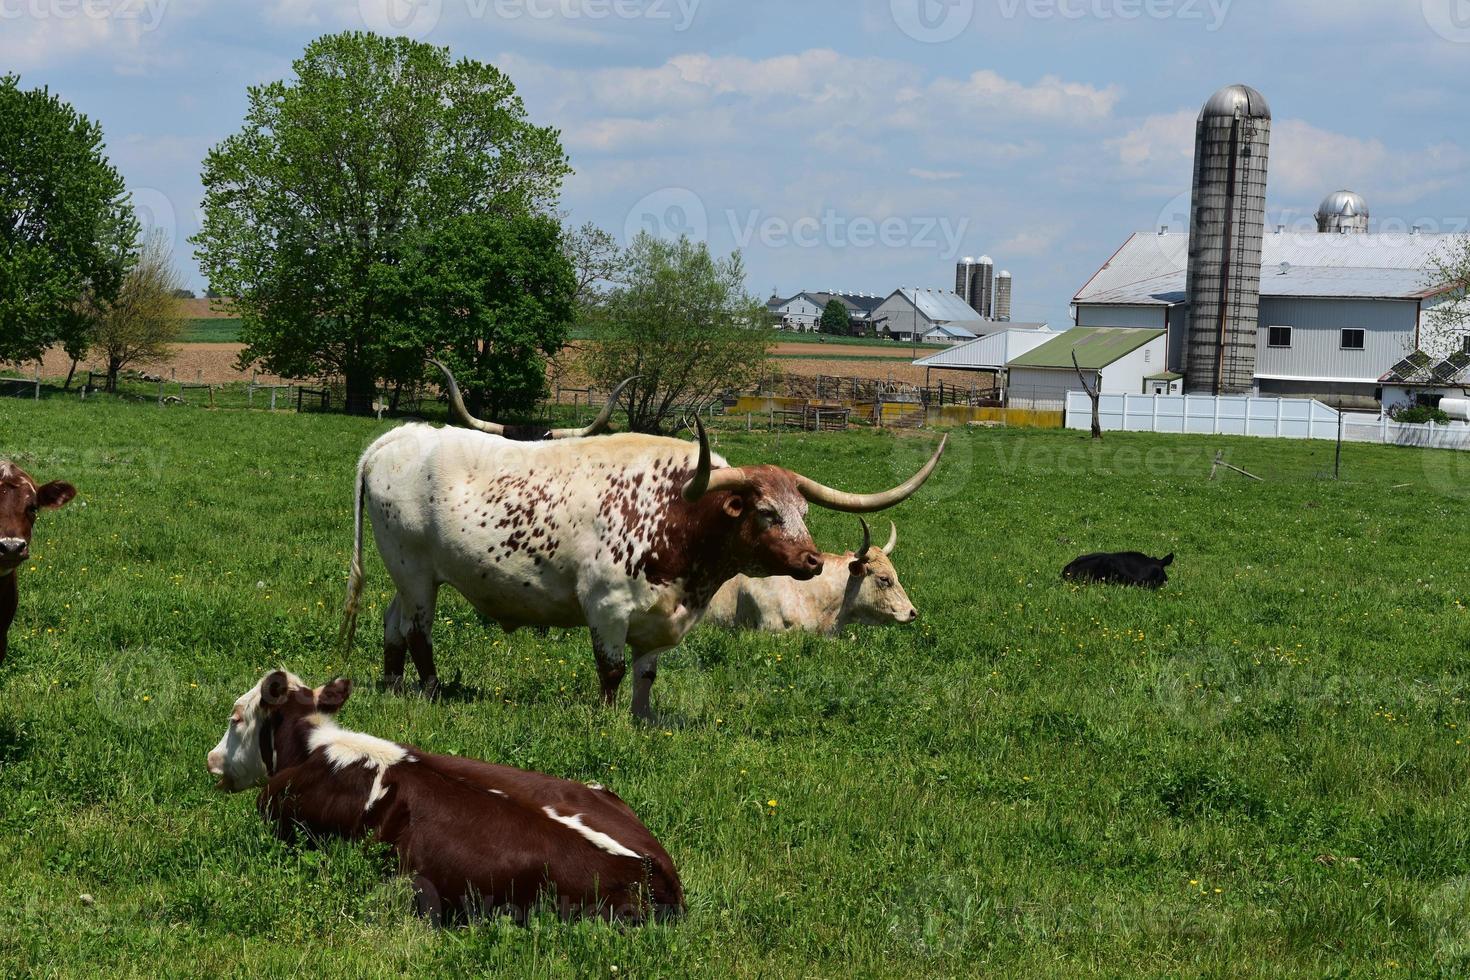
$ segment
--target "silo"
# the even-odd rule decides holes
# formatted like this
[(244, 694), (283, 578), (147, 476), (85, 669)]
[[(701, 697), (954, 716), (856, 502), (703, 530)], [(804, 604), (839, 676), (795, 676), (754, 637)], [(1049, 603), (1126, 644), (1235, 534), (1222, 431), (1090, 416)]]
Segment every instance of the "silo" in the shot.
[(989, 319), (992, 315), (994, 292), (994, 265), (989, 255), (982, 255), (976, 262), (971, 272), (969, 304), (984, 318)]
[(1271, 114), (1265, 98), (1251, 87), (1236, 84), (1220, 89), (1204, 104), (1197, 119), (1186, 292), (1189, 304), (1189, 327), (1185, 355), (1186, 391), (1213, 394), (1246, 393), (1253, 389), (1257, 341), (1260, 269)]
[(971, 302), (970, 288), (971, 274), (975, 261), (973, 257), (966, 257), (956, 265), (955, 293), (967, 303)]
[(1368, 232), (1369, 210), (1366, 200), (1357, 193), (1345, 189), (1333, 192), (1324, 198), (1316, 213), (1317, 228), (1319, 233), (1364, 233)]
[(1009, 321), (1011, 317), (1012, 285), (1012, 277), (1008, 271), (1002, 270), (997, 276), (995, 282), (995, 294), (994, 311), (995, 319), (1001, 321)]

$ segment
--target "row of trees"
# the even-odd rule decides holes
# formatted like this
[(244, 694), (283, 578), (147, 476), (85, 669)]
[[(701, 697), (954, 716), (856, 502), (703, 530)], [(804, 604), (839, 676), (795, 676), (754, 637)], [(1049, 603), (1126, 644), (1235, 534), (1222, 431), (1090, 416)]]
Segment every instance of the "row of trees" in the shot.
[(138, 242), (139, 228), (122, 179), (103, 154), (101, 127), (46, 90), (21, 90), (17, 75), (0, 77), (0, 255), (0, 362), (39, 360), (46, 350), (60, 345), (71, 357), (72, 368), (92, 351), (105, 359), (110, 386), (122, 369), (138, 360), (166, 356), (168, 344), (181, 326), (171, 293), (182, 286), (165, 239)]
[[(574, 325), (597, 337), (582, 365), (601, 386), (639, 375), (625, 396), (635, 429), (664, 428), (673, 409), (746, 381), (763, 361), (760, 306), (746, 293), (739, 255), (716, 260), (703, 244), (639, 238), (625, 249), (595, 225), (564, 230), (555, 208), (569, 165), (556, 130), (532, 124), (510, 80), (497, 69), (412, 40), (351, 32), (319, 38), (294, 64), (295, 79), (251, 87), (243, 127), (211, 151), (203, 165), (203, 222), (193, 245), (211, 289), (242, 320), (241, 370), (253, 365), (290, 377), (339, 377), (345, 382), (349, 410), (368, 411), (382, 381), (398, 390), (425, 377), (423, 358), (432, 353), (452, 364), (474, 412), (497, 418), (527, 412), (546, 393), (546, 362), (567, 344)], [(163, 358), (179, 332), (183, 286), (163, 237), (142, 241), (123, 182), (104, 156), (100, 128), (45, 91), (23, 93), (9, 75), (0, 94), (0, 311), (0, 361), (33, 360), (59, 344), (76, 360), (100, 352), (113, 379), (129, 363)]]

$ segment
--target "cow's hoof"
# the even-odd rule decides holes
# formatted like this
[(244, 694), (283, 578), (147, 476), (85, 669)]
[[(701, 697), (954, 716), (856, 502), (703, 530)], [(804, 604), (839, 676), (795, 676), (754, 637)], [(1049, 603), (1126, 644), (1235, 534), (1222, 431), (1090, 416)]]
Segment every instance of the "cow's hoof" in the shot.
[(432, 676), (422, 681), (422, 693), (425, 699), (432, 701), (438, 701), (440, 692), (440, 683), (437, 676)]
[(382, 689), (387, 692), (397, 695), (403, 694), (403, 675), (385, 675), (382, 682)]

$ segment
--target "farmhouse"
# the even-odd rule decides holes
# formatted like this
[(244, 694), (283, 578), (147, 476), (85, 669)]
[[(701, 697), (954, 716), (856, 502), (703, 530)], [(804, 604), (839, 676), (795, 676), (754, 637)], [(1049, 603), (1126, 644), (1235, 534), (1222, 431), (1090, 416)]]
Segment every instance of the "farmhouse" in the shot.
[[(1430, 285), (1433, 256), (1458, 236), (1409, 233), (1302, 233), (1280, 229), (1263, 235), (1253, 388), (1262, 394), (1310, 396), (1374, 407), (1380, 378), (1409, 353), (1420, 347), (1441, 358), (1463, 344), (1459, 336), (1439, 336), (1426, 315), (1445, 298), (1445, 290)], [(1133, 234), (1074, 296), (1075, 321), (1078, 327), (1132, 327), (1167, 331), (1168, 371), (1184, 372), (1188, 310), (1186, 284), (1190, 236), (1163, 231)]]
[(779, 328), (813, 333), (816, 329), (826, 305), (810, 293), (802, 292), (787, 299), (772, 296), (766, 305), (768, 312), (780, 318)]
[(1008, 362), (1008, 406), (1031, 409), (1054, 409), (1063, 405), (1068, 391), (1079, 389), (1078, 368), (1089, 386), (1095, 386), (1104, 393), (1145, 393), (1146, 380), (1162, 375), (1166, 370), (1165, 358), (1167, 347), (1166, 333), (1163, 329), (1135, 328), (1078, 327), (1067, 331)]
[(1470, 350), (1460, 349), (1445, 359), (1436, 358), (1422, 350), (1416, 350), (1393, 367), (1381, 379), (1381, 402), (1385, 409), (1420, 406), (1439, 408), (1444, 398), (1463, 399), (1470, 397)]
[(888, 296), (872, 313), (871, 322), (878, 335), (908, 342), (916, 331), (921, 338), (934, 334), (940, 343), (964, 342), (1002, 328), (1000, 322), (986, 320), (959, 295), (945, 290), (902, 287)]

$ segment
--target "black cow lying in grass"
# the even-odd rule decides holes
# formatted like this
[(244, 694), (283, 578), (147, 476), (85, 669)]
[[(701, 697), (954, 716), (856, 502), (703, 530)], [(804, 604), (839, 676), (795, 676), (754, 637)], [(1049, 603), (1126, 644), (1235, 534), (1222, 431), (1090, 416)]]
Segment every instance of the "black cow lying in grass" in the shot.
[(208, 767), (227, 791), (264, 784), (256, 805), (281, 838), (292, 840), (299, 832), (378, 841), (394, 847), (403, 872), (412, 875), (420, 909), (435, 918), (507, 913), (520, 921), (542, 901), (554, 899), (562, 918), (586, 915), (635, 924), (675, 916), (684, 910), (681, 881), (667, 852), (621, 799), (602, 787), (460, 757), (437, 755), (338, 727), (333, 718), (351, 693), (351, 682), (341, 678), (315, 690), (285, 671), (274, 671), (236, 701), (225, 736), (208, 756)]
[(1172, 564), (1174, 557), (1172, 553), (1158, 560), (1137, 552), (1116, 553), (1095, 553), (1078, 557), (1066, 566), (1062, 572), (1062, 578), (1069, 581), (1104, 582), (1158, 589), (1167, 582), (1166, 567)]

